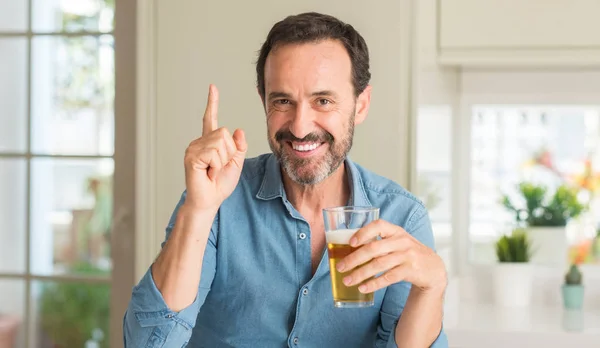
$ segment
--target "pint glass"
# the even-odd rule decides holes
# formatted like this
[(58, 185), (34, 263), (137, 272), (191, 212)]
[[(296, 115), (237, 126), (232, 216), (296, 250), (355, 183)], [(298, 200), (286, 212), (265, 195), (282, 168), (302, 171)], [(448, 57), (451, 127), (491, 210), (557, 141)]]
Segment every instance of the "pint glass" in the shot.
[(379, 208), (369, 207), (344, 206), (340, 207), (328, 208), (323, 210), (326, 240), (327, 244), (334, 306), (340, 308), (347, 308), (368, 307), (373, 305), (374, 301), (374, 293), (364, 294), (357, 289), (360, 284), (348, 287), (343, 282), (343, 278), (348, 275), (337, 271), (336, 264), (357, 249), (350, 246), (349, 242), (354, 233), (367, 224), (379, 218)]

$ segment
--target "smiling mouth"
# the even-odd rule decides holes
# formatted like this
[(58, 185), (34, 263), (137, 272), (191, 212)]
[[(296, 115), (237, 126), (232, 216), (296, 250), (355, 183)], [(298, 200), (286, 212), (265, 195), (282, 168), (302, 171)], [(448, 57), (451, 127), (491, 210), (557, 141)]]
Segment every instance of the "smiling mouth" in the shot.
[(294, 150), (300, 152), (308, 152), (312, 151), (316, 149), (324, 143), (322, 142), (301, 143), (292, 142), (288, 142)]

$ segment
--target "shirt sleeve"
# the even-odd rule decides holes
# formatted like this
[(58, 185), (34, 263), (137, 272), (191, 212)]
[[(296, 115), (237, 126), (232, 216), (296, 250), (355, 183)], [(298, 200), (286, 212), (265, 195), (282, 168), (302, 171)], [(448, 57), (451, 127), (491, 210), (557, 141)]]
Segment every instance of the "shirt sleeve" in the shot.
[[(395, 330), (411, 289), (411, 284), (407, 282), (401, 282), (387, 287), (380, 312), (380, 323), (378, 327), (376, 346), (378, 348), (397, 348), (395, 337)], [(425, 208), (420, 206), (411, 216), (406, 226), (406, 230), (415, 238), (435, 251), (433, 234), (429, 217)], [(439, 335), (430, 347), (433, 348), (448, 348), (448, 340), (442, 325)]]
[[(204, 255), (199, 288), (194, 302), (184, 309), (178, 312), (173, 311), (169, 309), (155, 284), (150, 267), (140, 281), (133, 289), (131, 298), (123, 320), (124, 342), (124, 347), (184, 347), (191, 337), (199, 311), (207, 296), (214, 278), (216, 266), (216, 236), (215, 231), (218, 225), (218, 213), (210, 233)], [(162, 248), (174, 227), (178, 211), (185, 200), (186, 193), (184, 192), (173, 213), (166, 229), (166, 240), (161, 244)]]

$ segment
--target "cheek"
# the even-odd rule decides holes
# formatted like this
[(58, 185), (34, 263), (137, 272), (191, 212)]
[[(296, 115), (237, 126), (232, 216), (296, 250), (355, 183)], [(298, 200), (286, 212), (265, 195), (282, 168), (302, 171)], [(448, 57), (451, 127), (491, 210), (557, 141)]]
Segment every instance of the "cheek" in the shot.
[(322, 129), (328, 132), (333, 135), (336, 140), (343, 139), (347, 137), (349, 124), (348, 115), (341, 113), (333, 113), (323, 117), (320, 121), (319, 125)]
[(284, 126), (285, 122), (285, 118), (278, 112), (272, 112), (268, 114), (267, 113), (267, 117), (266, 121), (267, 125), (267, 129), (269, 137), (274, 137), (275, 133), (280, 130)]

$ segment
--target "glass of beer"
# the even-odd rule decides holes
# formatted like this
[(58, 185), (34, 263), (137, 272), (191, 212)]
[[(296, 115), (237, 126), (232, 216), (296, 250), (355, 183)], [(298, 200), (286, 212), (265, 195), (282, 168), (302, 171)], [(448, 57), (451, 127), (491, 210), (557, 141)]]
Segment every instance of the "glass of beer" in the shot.
[(348, 287), (343, 282), (343, 278), (348, 275), (337, 271), (336, 264), (358, 248), (351, 247), (349, 241), (356, 231), (371, 222), (379, 218), (379, 208), (371, 207), (343, 206), (339, 207), (327, 208), (323, 210), (326, 240), (327, 244), (334, 306), (340, 308), (350, 308), (369, 307), (374, 305), (374, 293), (363, 294), (358, 289), (359, 284)]

